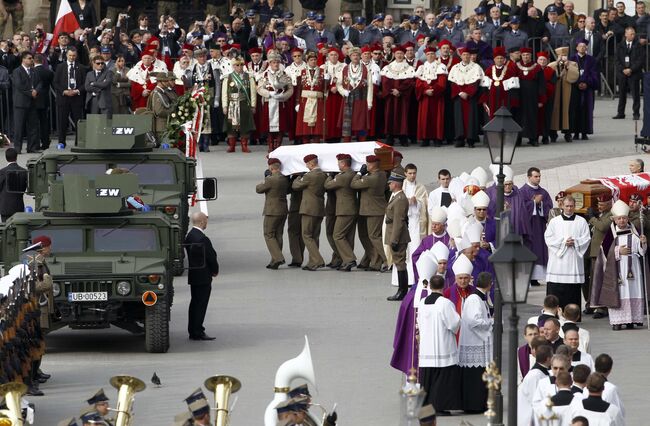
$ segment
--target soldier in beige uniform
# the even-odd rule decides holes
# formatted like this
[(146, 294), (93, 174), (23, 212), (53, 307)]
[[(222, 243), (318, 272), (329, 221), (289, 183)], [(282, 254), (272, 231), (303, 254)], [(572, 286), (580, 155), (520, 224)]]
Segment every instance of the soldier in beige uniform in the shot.
[[(584, 313), (589, 314), (595, 311), (590, 305), (591, 291), (593, 283), (594, 269), (605, 234), (610, 231), (612, 220), (612, 215), (611, 211), (612, 203), (612, 195), (608, 193), (597, 197), (598, 202), (597, 207), (598, 210), (588, 221), (592, 231), (592, 237), (589, 250), (591, 262), (591, 276), (589, 280), (585, 280), (585, 284), (582, 289), (586, 302)], [(605, 307), (598, 307), (593, 317), (597, 319), (605, 317), (607, 311)]]
[[(304, 255), (305, 246), (302, 237), (302, 230), (300, 213), (299, 212), (302, 199), (302, 191), (294, 190), (290, 184), (290, 195), (288, 218), (287, 229), (289, 245), (289, 249), (292, 257), (291, 263), (287, 266), (292, 267), (298, 267), (302, 266)], [(294, 175), (290, 180), (292, 184), (294, 179), (299, 179), (299, 177)]]
[(264, 181), (256, 186), (256, 193), (265, 195), (265, 202), (263, 211), (264, 219), (263, 228), (264, 238), (271, 257), (271, 261), (266, 267), (269, 269), (277, 270), (279, 266), (286, 263), (282, 252), (284, 224), (287, 218), (288, 209), (287, 206), (287, 194), (289, 186), (288, 178), (284, 176), (280, 173), (281, 161), (275, 158), (268, 159), (268, 168), (270, 175), (266, 177)]
[(35, 256), (29, 257), (29, 266), (30, 270), (34, 270), (36, 274), (36, 284), (35, 289), (37, 297), (39, 301), (41, 313), (40, 318), (40, 326), (45, 335), (51, 327), (51, 322), (50, 315), (54, 312), (53, 289), (53, 281), (49, 269), (45, 260), (51, 253), (51, 239), (46, 236), (39, 236), (32, 240), (33, 244), (41, 243), (41, 247)]
[(408, 217), (409, 203), (407, 198), (402, 189), (404, 178), (406, 177), (393, 171), (388, 179), (389, 188), (392, 194), (385, 211), (386, 234), (384, 238), (384, 244), (390, 246), (391, 253), (398, 276), (398, 289), (395, 295), (388, 297), (387, 300), (392, 301), (402, 301), (408, 290), (408, 274), (406, 264), (406, 254), (407, 248), (410, 238), (408, 227)]
[(349, 154), (338, 154), (337, 157), (340, 172), (333, 177), (328, 177), (325, 183), (325, 189), (330, 193), (335, 192), (335, 219), (332, 231), (332, 237), (342, 263), (338, 268), (338, 270), (349, 272), (356, 264), (356, 258), (354, 254), (355, 223), (358, 212), (357, 192), (351, 188), (350, 184), (356, 173), (351, 169), (352, 159)]
[[(333, 269), (337, 269), (342, 265), (342, 261), (334, 239), (334, 230), (336, 219), (336, 210), (337, 200), (336, 191), (326, 189), (326, 193), (327, 195), (325, 205), (325, 227), (327, 240), (332, 250), (332, 257), (330, 262), (326, 266)], [(328, 177), (328, 178), (333, 174), (332, 172)]]
[(386, 173), (379, 168), (379, 158), (375, 155), (368, 155), (366, 159), (366, 169), (355, 175), (350, 184), (351, 188), (360, 191), (360, 204), (358, 222), (359, 239), (365, 251), (364, 256), (357, 267), (376, 271), (387, 270), (385, 253), (383, 248), (382, 233), (382, 226), (386, 205), (385, 191), (387, 180)]
[(160, 139), (165, 131), (167, 126), (167, 120), (173, 111), (174, 107), (173, 99), (169, 96), (167, 88), (170, 78), (165, 71), (155, 74), (157, 84), (147, 99), (147, 109), (152, 112), (154, 117), (153, 124), (153, 130), (158, 138)]
[(304, 157), (304, 161), (309, 171), (303, 176), (292, 183), (292, 189), (302, 191), (302, 199), (299, 212), (301, 216), (302, 235), (304, 244), (309, 254), (309, 262), (301, 269), (311, 271), (315, 271), (319, 268), (326, 265), (319, 251), (319, 242), (322, 220), (325, 215), (324, 196), (325, 190), (324, 185), (327, 175), (322, 171), (318, 165), (318, 157), (312, 153)]

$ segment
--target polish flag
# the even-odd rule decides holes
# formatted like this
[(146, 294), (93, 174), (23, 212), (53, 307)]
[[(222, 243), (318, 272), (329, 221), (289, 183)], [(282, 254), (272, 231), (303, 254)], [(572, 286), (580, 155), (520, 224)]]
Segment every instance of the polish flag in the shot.
[(64, 32), (71, 34), (76, 30), (80, 28), (80, 26), (73, 12), (72, 11), (68, 0), (61, 0), (56, 19), (55, 26), (53, 33), (53, 38), (52, 43), (53, 47), (58, 45), (58, 37), (59, 33)]

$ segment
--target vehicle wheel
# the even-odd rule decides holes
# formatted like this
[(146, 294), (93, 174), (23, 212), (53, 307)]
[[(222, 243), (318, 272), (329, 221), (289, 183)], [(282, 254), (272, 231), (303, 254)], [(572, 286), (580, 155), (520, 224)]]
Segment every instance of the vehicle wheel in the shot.
[(155, 305), (150, 307), (145, 307), (145, 343), (146, 351), (150, 353), (166, 353), (169, 348), (169, 310), (167, 300), (161, 297)]

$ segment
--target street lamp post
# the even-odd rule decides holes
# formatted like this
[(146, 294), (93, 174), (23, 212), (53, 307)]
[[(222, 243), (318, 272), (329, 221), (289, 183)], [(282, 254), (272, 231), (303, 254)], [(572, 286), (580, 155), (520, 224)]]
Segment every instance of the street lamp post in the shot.
[[(491, 163), (499, 165), (499, 171), (497, 175), (496, 208), (495, 219), (499, 220), (504, 208), (504, 180), (503, 165), (511, 165), (516, 147), (517, 138), (521, 128), (512, 118), (510, 111), (506, 107), (501, 107), (495, 113), (493, 119), (484, 126), (483, 130), (488, 143)], [(493, 342), (493, 357), (498, 371), (502, 371), (502, 336), (503, 330), (501, 293), (498, 284), (495, 288)], [(503, 425), (503, 398), (500, 388), (496, 393), (496, 410), (495, 425)], [(500, 237), (497, 233), (497, 241), (500, 241)], [(498, 233), (501, 226), (497, 226)]]
[(513, 232), (509, 232), (503, 240), (499, 248), (488, 258), (494, 267), (497, 278), (497, 284), (503, 299), (503, 303), (508, 303), (511, 307), (510, 321), (508, 381), (508, 425), (517, 425), (517, 342), (519, 318), (517, 314), (517, 304), (526, 302), (529, 288), (528, 284), (537, 257), (523, 243), (521, 236)]

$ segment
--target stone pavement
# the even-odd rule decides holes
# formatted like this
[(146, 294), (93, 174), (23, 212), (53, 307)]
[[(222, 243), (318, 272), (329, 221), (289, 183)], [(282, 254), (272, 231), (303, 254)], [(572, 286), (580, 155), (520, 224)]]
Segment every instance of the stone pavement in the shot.
[[(186, 409), (183, 400), (209, 376), (217, 373), (234, 375), (243, 381), (231, 425), (249, 426), (262, 424), (264, 409), (273, 396), (273, 379), (279, 364), (301, 352), (304, 334), (309, 335), (317, 385), (315, 400), (330, 408), (337, 402), (341, 425), (396, 426), (399, 416), (398, 392), (403, 376), (389, 366), (398, 304), (384, 300), (395, 291), (389, 284), (391, 275), (356, 271), (349, 274), (326, 270), (313, 273), (282, 267), (277, 271), (267, 271), (268, 255), (262, 237), (262, 197), (254, 193), (254, 185), (262, 179), (265, 163), (265, 147), (252, 147), (254, 154), (226, 154), (222, 143), (203, 156), (205, 176), (219, 177), (219, 199), (209, 204), (210, 221), (207, 233), (217, 248), (222, 271), (214, 283), (205, 325), (208, 333), (218, 338), (213, 342), (189, 342), (186, 331), (189, 290), (184, 276), (175, 280), (176, 297), (172, 309), (171, 348), (168, 354), (148, 354), (143, 351), (142, 338), (114, 328), (99, 331), (62, 329), (48, 336), (48, 351), (42, 368), (54, 377), (42, 387), (47, 396), (32, 399), (37, 405), (37, 425), (49, 426), (82, 410), (86, 398), (103, 386), (114, 405), (117, 395), (107, 382), (112, 375), (126, 373), (148, 381), (155, 370), (163, 381), (163, 387), (150, 387), (135, 396), (135, 425), (170, 425), (174, 415)], [(610, 121), (616, 106), (610, 101), (597, 101), (596, 134), (589, 140), (518, 149), (513, 167), (518, 175), (534, 164), (542, 168), (542, 184), (551, 191), (575, 184), (581, 178), (625, 172), (629, 156), (635, 157), (632, 141), (634, 127), (631, 120)], [(616, 360), (611, 380), (620, 386), (629, 425), (646, 425), (647, 397), (644, 387), (650, 378), (646, 365), (650, 333), (643, 330), (612, 332), (607, 321), (586, 318), (584, 326), (592, 332), (593, 354), (608, 352)], [(420, 169), (419, 181), (434, 182), (436, 171), (444, 166), (456, 174), (490, 162), (486, 148), (467, 149), (410, 147), (403, 149), (405, 163), (414, 162)], [(545, 287), (532, 289), (528, 304), (520, 307), (521, 324), (539, 310)], [(440, 418), (440, 425), (458, 425), (462, 417), (476, 425), (487, 423), (481, 415)], [(323, 235), (321, 239), (321, 252), (326, 259), (331, 252)], [(569, 176), (558, 172), (579, 168), (579, 175)], [(594, 166), (583, 173), (586, 163), (593, 161)]]

